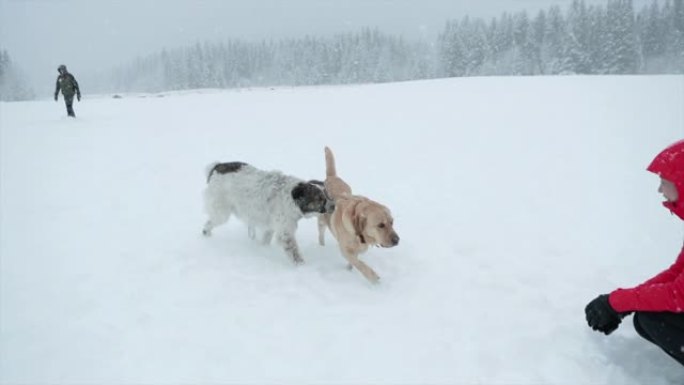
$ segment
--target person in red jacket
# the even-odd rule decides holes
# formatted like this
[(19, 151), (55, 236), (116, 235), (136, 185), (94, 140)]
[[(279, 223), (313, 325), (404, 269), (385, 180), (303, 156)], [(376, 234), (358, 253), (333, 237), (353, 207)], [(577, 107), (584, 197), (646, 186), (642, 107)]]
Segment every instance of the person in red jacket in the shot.
[[(589, 303), (585, 309), (586, 320), (591, 328), (607, 335), (617, 329), (625, 316), (634, 313), (634, 328), (640, 336), (657, 345), (684, 366), (684, 247), (672, 266), (636, 287), (625, 289), (619, 288), (608, 294), (600, 295)], [(646, 169), (660, 176), (661, 182), (658, 190), (666, 200), (663, 204), (673, 214), (684, 220), (684, 139), (670, 145), (657, 155)]]

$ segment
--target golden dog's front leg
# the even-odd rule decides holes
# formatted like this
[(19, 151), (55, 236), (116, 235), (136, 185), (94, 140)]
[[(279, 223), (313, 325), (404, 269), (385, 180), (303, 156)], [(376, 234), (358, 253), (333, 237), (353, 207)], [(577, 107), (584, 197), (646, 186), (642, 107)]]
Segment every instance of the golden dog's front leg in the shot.
[(374, 284), (378, 283), (380, 278), (377, 273), (362, 261), (358, 259), (358, 255), (355, 254), (353, 250), (346, 248), (343, 249), (343, 254), (348, 261), (350, 265), (357, 269), (368, 281)]
[(318, 229), (318, 237), (319, 245), (324, 246), (325, 244), (325, 231), (328, 226), (329, 218), (329, 214), (322, 214), (322, 215), (318, 217), (317, 223)]

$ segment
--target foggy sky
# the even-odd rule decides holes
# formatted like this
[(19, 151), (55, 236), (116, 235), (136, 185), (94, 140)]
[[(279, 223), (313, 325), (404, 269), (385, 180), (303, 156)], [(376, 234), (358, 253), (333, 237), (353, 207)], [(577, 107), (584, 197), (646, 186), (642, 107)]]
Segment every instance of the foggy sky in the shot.
[[(93, 74), (126, 63), (137, 56), (158, 52), (163, 48), (173, 48), (204, 40), (217, 41), (232, 38), (255, 39), (273, 39), (345, 32), (355, 32), (364, 27), (376, 27), (382, 32), (399, 33), (408, 38), (428, 37), (433, 38), (440, 32), (447, 20), (460, 18), (466, 15), (488, 19), (499, 16), (504, 12), (516, 12), (524, 9), (533, 14), (557, 4), (565, 11), (572, 0), (0, 0), (0, 48), (7, 50), (14, 62), (23, 69), (39, 98), (44, 94), (48, 98), (54, 89), (57, 65), (64, 63), (79, 79), (79, 74)], [(644, 4), (650, 4), (650, 0), (637, 0), (634, 5), (637, 10)], [(584, 0), (588, 4), (605, 4), (606, 0)], [(81, 88), (87, 94), (87, 85), (82, 83)]]

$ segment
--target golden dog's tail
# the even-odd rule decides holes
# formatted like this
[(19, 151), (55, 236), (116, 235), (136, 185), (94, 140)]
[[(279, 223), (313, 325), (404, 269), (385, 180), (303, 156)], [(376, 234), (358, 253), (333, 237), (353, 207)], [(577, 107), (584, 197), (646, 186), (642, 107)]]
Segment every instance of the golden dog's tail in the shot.
[(343, 180), (337, 176), (335, 161), (332, 151), (326, 145), (325, 149), (326, 169), (325, 190), (329, 197), (335, 200), (339, 198), (351, 196), (352, 192), (351, 187)]
[(324, 150), (325, 150), (326, 170), (326, 176), (328, 177), (335, 176), (338, 174), (336, 173), (335, 160), (333, 154), (329, 147), (326, 146)]

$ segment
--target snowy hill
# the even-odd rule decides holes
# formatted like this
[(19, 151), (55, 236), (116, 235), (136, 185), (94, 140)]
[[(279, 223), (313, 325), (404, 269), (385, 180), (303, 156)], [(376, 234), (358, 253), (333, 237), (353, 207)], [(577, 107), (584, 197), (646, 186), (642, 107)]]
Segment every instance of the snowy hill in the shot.
[[(0, 383), (168, 383), (589, 384), (680, 384), (684, 373), (672, 359), (637, 336), (629, 319), (610, 337), (590, 331), (584, 320), (583, 306), (598, 294), (639, 283), (672, 263), (682, 244), (682, 224), (661, 207), (657, 178), (644, 170), (658, 151), (684, 134), (684, 77), (679, 76), (619, 77), (464, 78), (378, 85), (192, 92), (85, 98), (75, 105), (77, 120), (66, 118), (62, 101), (0, 103)], [(338, 172), (360, 193), (391, 207), (402, 243), (394, 249), (371, 249), (362, 258), (381, 275), (381, 285), (370, 286), (358, 272), (349, 272), (329, 233), (326, 247), (318, 246), (315, 219), (301, 220), (297, 236), (306, 263), (296, 268), (276, 245), (262, 246), (248, 239), (246, 227), (237, 221), (216, 229), (212, 238), (202, 238), (204, 169), (209, 162), (238, 160), (305, 178), (324, 178), (324, 145), (336, 151)]]

